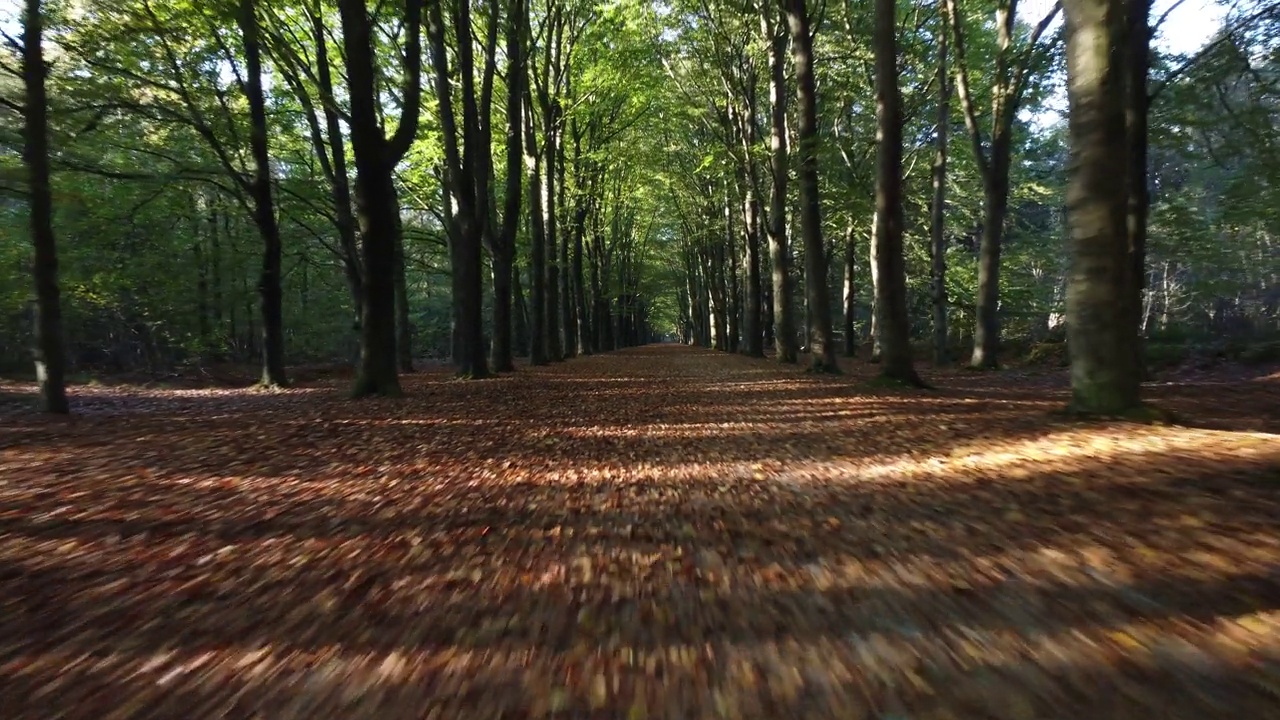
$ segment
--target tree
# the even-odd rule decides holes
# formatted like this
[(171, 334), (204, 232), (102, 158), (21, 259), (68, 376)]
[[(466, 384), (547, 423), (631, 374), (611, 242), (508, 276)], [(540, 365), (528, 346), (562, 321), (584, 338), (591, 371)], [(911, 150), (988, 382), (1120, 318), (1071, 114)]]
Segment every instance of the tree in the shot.
[(1009, 183), (1014, 122), (1026, 85), (1028, 69), (1035, 55), (1038, 41), (1061, 9), (1058, 3), (1036, 25), (1020, 51), (1015, 45), (1017, 0), (998, 0), (996, 7), (997, 48), (992, 89), (991, 121), (989, 147), (984, 145), (970, 82), (962, 20), (955, 0), (947, 0), (947, 14), (955, 40), (956, 88), (982, 181), (984, 202), (979, 257), (978, 289), (973, 353), (969, 364), (976, 368), (993, 368), (997, 366), (1000, 337), (1000, 272), (1003, 237), (1008, 213)]
[(917, 386), (922, 385), (912, 363), (903, 254), (902, 145), (902, 117), (898, 84), (895, 0), (876, 0), (874, 45), (878, 144), (877, 151), (876, 218), (874, 261), (877, 265), (876, 302), (881, 342), (882, 375), (895, 381)]
[(771, 185), (769, 209), (767, 215), (770, 260), (772, 268), (772, 310), (774, 325), (774, 339), (778, 362), (795, 363), (797, 359), (794, 319), (791, 302), (791, 284), (789, 275), (790, 255), (788, 246), (786, 210), (788, 177), (787, 116), (787, 93), (785, 58), (787, 35), (769, 1), (762, 0), (762, 32), (768, 44), (770, 75), (770, 169)]
[(239, 0), (237, 20), (241, 33), (245, 58), (246, 77), (244, 90), (250, 109), (250, 147), (253, 160), (253, 175), (248, 189), (253, 201), (254, 221), (262, 236), (264, 244), (259, 289), (261, 298), (263, 361), (261, 384), (268, 387), (279, 387), (287, 384), (284, 362), (284, 339), (281, 280), (282, 266), (282, 246), (273, 197), (265, 99), (263, 88), (260, 34), (255, 0)]
[(23, 14), (22, 71), (25, 89), (25, 101), (22, 110), (25, 121), (24, 159), (30, 176), (28, 190), (31, 232), (35, 255), (33, 266), (36, 293), (35, 316), (35, 364), (42, 411), (66, 415), (70, 410), (65, 388), (66, 353), (64, 347), (56, 240), (52, 223), (52, 195), (50, 179), (48, 104), (46, 89), (47, 68), (43, 52), (43, 13), (40, 0), (27, 0)]
[[(931, 298), (933, 307), (933, 352), (935, 364), (944, 364), (948, 359), (947, 291), (946, 286), (946, 193), (951, 94), (947, 60), (948, 50), (948, 35), (946, 23), (940, 20), (937, 35), (937, 116), (935, 145), (936, 149), (932, 172), (933, 192), (930, 207)], [(939, 3), (939, 13), (944, 19), (947, 13), (946, 0)]]
[(1071, 361), (1072, 409), (1079, 413), (1114, 415), (1132, 410), (1139, 405), (1140, 374), (1134, 345), (1137, 337), (1136, 316), (1128, 310), (1134, 282), (1127, 223), (1129, 204), (1126, 180), (1126, 72), (1124, 58), (1127, 17), (1126, 0), (1063, 0), (1065, 6), (1071, 164), (1067, 200), (1072, 253), (1067, 289), (1067, 329)]
[(416, 134), (420, 112), (421, 38), (423, 0), (405, 0), (405, 30), (407, 37), (404, 61), (404, 81), (399, 122), (392, 137), (386, 137), (379, 117), (377, 96), (379, 81), (373, 43), (373, 24), (363, 0), (339, 0), (350, 110), (350, 136), (356, 170), (356, 206), (361, 235), (362, 261), (366, 279), (361, 310), (360, 356), (353, 396), (375, 395), (394, 396), (401, 394), (396, 359), (394, 274), (397, 237), (401, 230), (399, 201), (394, 180), (395, 167), (408, 150)]
[(808, 323), (810, 331), (811, 370), (818, 372), (839, 372), (832, 329), (827, 271), (827, 254), (823, 238), (818, 178), (817, 91), (814, 72), (813, 38), (805, 0), (790, 0), (788, 16), (797, 81), (798, 127), (797, 131), (799, 162), (797, 175), (800, 197), (799, 215), (805, 252), (805, 286)]

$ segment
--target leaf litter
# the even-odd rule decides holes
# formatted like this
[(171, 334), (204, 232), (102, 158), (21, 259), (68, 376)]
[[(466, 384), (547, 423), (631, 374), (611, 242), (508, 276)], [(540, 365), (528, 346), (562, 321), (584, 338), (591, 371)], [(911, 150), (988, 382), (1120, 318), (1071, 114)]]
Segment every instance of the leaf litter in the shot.
[(78, 416), (64, 421), (15, 413), (0, 416), (0, 678), (6, 718), (783, 718), (1008, 719), (1280, 717), (1280, 377), (1171, 378), (1146, 388), (1158, 404), (1196, 419), (1197, 428), (1063, 421), (1047, 412), (1065, 403), (1063, 376), (1051, 373), (935, 373), (936, 393), (867, 391), (864, 367), (836, 379), (708, 351), (659, 346), (585, 358), (483, 382), (455, 382), (441, 370), (407, 376), (405, 401), (342, 400), (342, 379), (315, 378), (298, 389), (269, 394), (237, 389), (75, 388)]

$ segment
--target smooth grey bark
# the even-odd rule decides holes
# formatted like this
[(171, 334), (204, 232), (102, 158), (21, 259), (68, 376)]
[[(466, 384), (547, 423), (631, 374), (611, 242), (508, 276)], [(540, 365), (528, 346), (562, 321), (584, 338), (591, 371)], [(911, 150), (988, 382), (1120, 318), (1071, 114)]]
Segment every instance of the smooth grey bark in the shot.
[(1133, 295), (1133, 262), (1129, 247), (1127, 166), (1125, 38), (1128, 19), (1125, 0), (1065, 0), (1069, 114), (1070, 158), (1067, 203), (1072, 254), (1067, 287), (1067, 332), (1071, 364), (1072, 410), (1085, 414), (1118, 415), (1139, 407), (1140, 375), (1134, 346), (1137, 338), (1136, 314), (1127, 311)]
[(26, 0), (23, 17), (22, 68), (25, 89), (23, 154), (29, 177), (29, 208), (34, 257), (33, 271), (36, 294), (34, 360), (42, 411), (57, 414), (70, 413), (65, 384), (66, 349), (64, 344), (56, 243), (52, 222), (53, 216), (48, 131), (47, 69), (43, 52), (43, 12), (40, 0)]

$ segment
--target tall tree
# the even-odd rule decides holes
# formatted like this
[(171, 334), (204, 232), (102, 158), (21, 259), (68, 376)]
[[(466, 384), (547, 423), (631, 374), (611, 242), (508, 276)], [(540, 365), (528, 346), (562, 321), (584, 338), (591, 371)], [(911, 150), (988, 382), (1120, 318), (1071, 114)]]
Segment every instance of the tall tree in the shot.
[(249, 186), (255, 221), (264, 243), (260, 276), (258, 286), (262, 324), (263, 363), (261, 384), (270, 388), (287, 385), (284, 361), (283, 299), (282, 292), (282, 245), (273, 194), (266, 111), (262, 77), (262, 53), (256, 0), (240, 0), (237, 15), (245, 57), (245, 78), (244, 90), (250, 110), (250, 148), (253, 161), (253, 174)]
[[(1128, 164), (1126, 169), (1128, 208), (1127, 219), (1128, 247), (1132, 264), (1132, 291), (1127, 308), (1134, 315), (1133, 322), (1141, 329), (1143, 312), (1143, 295), (1146, 282), (1146, 253), (1148, 216), (1150, 199), (1148, 188), (1148, 167), (1149, 143), (1148, 134), (1150, 98), (1148, 88), (1151, 31), (1150, 22), (1151, 0), (1127, 0), (1127, 27), (1125, 64), (1126, 86), (1126, 141)], [(1143, 373), (1145, 365), (1141, 333), (1133, 342), (1139, 374)]]
[(1129, 206), (1127, 179), (1125, 34), (1128, 22), (1125, 0), (1065, 0), (1069, 112), (1070, 160), (1067, 206), (1072, 252), (1067, 288), (1067, 330), (1071, 365), (1072, 409), (1087, 414), (1120, 414), (1139, 405), (1140, 376), (1134, 346), (1137, 336), (1136, 315), (1127, 311), (1135, 283), (1127, 222)]
[(798, 122), (797, 135), (799, 158), (797, 175), (800, 199), (799, 208), (801, 232), (805, 250), (805, 288), (812, 370), (818, 372), (839, 372), (832, 328), (827, 271), (827, 256), (822, 230), (818, 175), (817, 91), (814, 70), (813, 38), (806, 0), (790, 0), (787, 14), (791, 37), (797, 87)]
[(881, 374), (893, 380), (917, 386), (922, 384), (913, 367), (910, 341), (903, 242), (902, 141), (902, 112), (898, 79), (895, 0), (875, 0), (874, 56), (875, 60), (877, 130), (877, 174), (875, 204), (874, 261), (877, 265), (876, 308), (881, 345)]
[(797, 363), (797, 352), (794, 319), (791, 301), (790, 262), (786, 218), (788, 174), (787, 119), (787, 90), (785, 60), (787, 33), (770, 1), (763, 0), (761, 12), (762, 32), (768, 44), (770, 75), (770, 165), (771, 187), (767, 225), (772, 276), (774, 339), (778, 361), (785, 363)]
[(936, 40), (937, 48), (936, 80), (938, 87), (935, 138), (935, 156), (932, 169), (932, 194), (930, 212), (931, 289), (933, 312), (933, 354), (935, 363), (941, 365), (948, 361), (947, 343), (948, 339), (946, 271), (946, 192), (951, 93), (948, 69), (948, 31), (944, 19), (947, 13), (946, 0), (941, 0), (939, 10), (940, 18)]
[[(458, 96), (461, 102), (461, 123), (455, 113), (453, 98), (454, 93), (441, 0), (430, 0), (427, 7), (429, 38), (438, 112), (444, 144), (445, 184), (455, 209), (448, 227), (454, 324), (453, 359), (459, 376), (478, 379), (489, 375), (486, 351), (483, 341), (483, 309), (482, 250), (487, 232), (491, 232), (491, 101), (496, 59), (497, 27), (497, 4), (493, 4), (483, 47), (484, 61), (478, 69), (475, 60), (473, 27), (469, 1), (457, 4), (453, 18)], [(475, 86), (477, 72), (481, 79), (480, 89)]]
[(494, 295), (493, 310), (493, 334), (489, 362), (496, 373), (514, 371), (512, 333), (513, 329), (512, 306), (512, 289), (514, 277), (515, 247), (521, 206), (523, 134), (522, 106), (523, 86), (527, 79), (524, 63), (524, 34), (526, 10), (523, 0), (508, 0), (505, 26), (507, 67), (505, 198), (501, 227), (489, 236), (489, 249), (491, 254)]
[(400, 207), (394, 179), (395, 165), (404, 157), (416, 135), (421, 106), (421, 39), (423, 0), (405, 0), (404, 11), (406, 33), (401, 111), (397, 127), (389, 139), (384, 132), (377, 107), (380, 79), (374, 52), (373, 24), (364, 0), (339, 0), (350, 110), (349, 129), (356, 170), (356, 206), (361, 235), (362, 261), (366, 280), (361, 311), (360, 359), (353, 396), (377, 395), (394, 396), (402, 394), (397, 371), (394, 273)]
[(43, 411), (61, 414), (70, 412), (65, 387), (66, 352), (64, 346), (56, 242), (52, 224), (53, 209), (50, 176), (48, 106), (46, 79), (48, 71), (43, 52), (43, 34), (44, 18), (40, 0), (27, 0), (23, 14), (22, 68), (25, 91), (23, 114), (25, 121), (24, 159), (29, 173), (29, 189), (30, 223), (35, 256), (33, 266), (36, 294), (35, 317), (35, 366)]
[(1039, 21), (1022, 47), (1014, 47), (1018, 0), (996, 0), (997, 49), (991, 92), (991, 120), (988, 143), (984, 143), (970, 81), (962, 19), (956, 0), (947, 0), (947, 13), (955, 42), (956, 88), (981, 178), (984, 198), (979, 257), (978, 288), (973, 353), (969, 365), (978, 368), (993, 368), (997, 366), (1000, 337), (1000, 268), (1003, 238), (1008, 211), (1009, 183), (1014, 122), (1026, 85), (1026, 74), (1035, 56), (1039, 40), (1060, 10), (1058, 3)]

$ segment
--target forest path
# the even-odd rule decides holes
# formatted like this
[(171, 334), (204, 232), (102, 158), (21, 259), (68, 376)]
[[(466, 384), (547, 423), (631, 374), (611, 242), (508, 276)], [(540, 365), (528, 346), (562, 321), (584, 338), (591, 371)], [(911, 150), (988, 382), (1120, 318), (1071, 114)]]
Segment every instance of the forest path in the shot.
[(328, 381), (286, 392), (76, 388), (80, 416), (70, 421), (0, 415), (0, 715), (6, 718), (619, 718), (876, 718), (880, 719), (1280, 718), (1280, 378), (1203, 379), (1148, 388), (1162, 403), (1225, 430), (1074, 424), (1051, 419), (1045, 411), (1063, 403), (1061, 374), (948, 374), (937, 392), (866, 391), (857, 377), (816, 378), (772, 363), (673, 346), (651, 346), (534, 369), (483, 382), (457, 382), (438, 371), (406, 377), (406, 400), (350, 402)]

